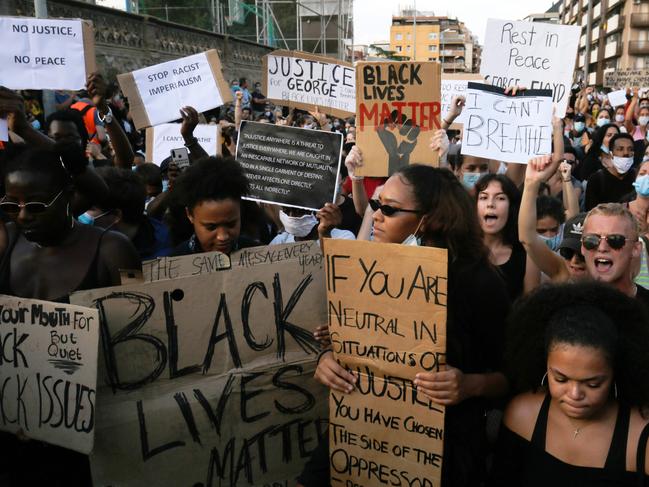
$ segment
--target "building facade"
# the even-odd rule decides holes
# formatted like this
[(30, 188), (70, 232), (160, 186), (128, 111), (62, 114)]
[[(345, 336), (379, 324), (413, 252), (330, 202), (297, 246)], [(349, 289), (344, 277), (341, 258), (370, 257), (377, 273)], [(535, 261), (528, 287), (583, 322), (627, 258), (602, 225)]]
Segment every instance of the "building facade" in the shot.
[(443, 72), (479, 72), (480, 49), (476, 38), (464, 24), (456, 19), (408, 10), (403, 10), (400, 16), (393, 16), (390, 34), (390, 50), (401, 56), (418, 61), (438, 61), (442, 63)]
[(563, 0), (559, 10), (562, 24), (580, 25), (582, 30), (579, 45), (576, 66), (578, 76), (590, 85), (601, 85), (604, 81), (604, 74), (609, 71), (624, 69), (645, 69), (649, 71), (649, 0)]

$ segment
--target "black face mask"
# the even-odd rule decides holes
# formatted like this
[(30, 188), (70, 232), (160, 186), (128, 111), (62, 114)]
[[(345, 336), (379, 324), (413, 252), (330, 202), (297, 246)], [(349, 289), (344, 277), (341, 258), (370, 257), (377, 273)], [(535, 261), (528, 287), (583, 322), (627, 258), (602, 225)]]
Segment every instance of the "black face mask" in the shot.
[(565, 117), (565, 118), (573, 120), (572, 119), (574, 118), (574, 114), (572, 113), (567, 113)]

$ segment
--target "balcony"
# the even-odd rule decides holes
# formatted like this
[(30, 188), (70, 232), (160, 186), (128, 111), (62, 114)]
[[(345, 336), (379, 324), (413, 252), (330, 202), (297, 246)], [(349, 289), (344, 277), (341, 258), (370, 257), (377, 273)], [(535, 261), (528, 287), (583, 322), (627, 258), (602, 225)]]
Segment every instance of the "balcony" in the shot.
[(464, 57), (465, 55), (465, 51), (463, 50), (459, 50), (445, 49), (440, 51), (440, 55), (447, 57)]
[(621, 43), (615, 42), (610, 43), (606, 44), (605, 49), (605, 59), (607, 59), (611, 57), (620, 56), (622, 53), (622, 47)]
[(629, 41), (629, 45), (628, 50), (629, 54), (634, 55), (645, 55), (649, 54), (649, 41), (645, 40), (639, 40), (635, 41)]
[(443, 64), (442, 62), (442, 67), (445, 72), (461, 72), (465, 71), (466, 67), (467, 66), (463, 63), (459, 62), (453, 63), (448, 63), (444, 62)]
[(460, 43), (464, 44), (465, 40), (464, 36), (460, 35), (442, 35), (440, 41), (441, 44), (447, 44)]
[(649, 27), (649, 13), (631, 13), (631, 27)]

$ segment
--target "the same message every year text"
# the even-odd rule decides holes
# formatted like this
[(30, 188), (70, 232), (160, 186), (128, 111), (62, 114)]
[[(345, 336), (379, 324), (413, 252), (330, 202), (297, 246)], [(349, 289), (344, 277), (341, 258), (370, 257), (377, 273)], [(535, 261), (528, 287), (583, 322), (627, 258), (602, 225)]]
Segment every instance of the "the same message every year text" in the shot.
[[(422, 130), (441, 129), (439, 117), (441, 112), (441, 103), (436, 101), (424, 101), (406, 100), (409, 87), (425, 85), (420, 72), (423, 65), (416, 63), (404, 63), (402, 64), (370, 65), (363, 66), (362, 71), (363, 84), (362, 99), (368, 102), (361, 102), (358, 108), (359, 126), (362, 130), (365, 126), (378, 127), (391, 120), (400, 124), (404, 117), (409, 118), (413, 126), (418, 126)], [(393, 116), (395, 111), (397, 116)]]
[[(16, 307), (0, 306), (0, 365), (5, 369), (0, 382), (0, 425), (16, 425), (23, 429), (27, 434), (36, 428), (47, 426), (54, 429), (62, 427), (80, 432), (89, 433), (94, 429), (95, 405), (95, 389), (75, 382), (58, 378), (48, 374), (34, 373), (30, 371), (32, 358), (27, 350), (35, 336), (29, 331), (36, 327), (49, 329), (49, 341), (39, 361), (44, 363), (49, 357), (49, 362), (67, 362), (81, 366), (82, 354), (77, 345), (78, 334), (88, 333), (90, 328), (96, 326), (92, 317), (88, 317), (81, 311), (70, 312), (63, 308), (55, 308), (48, 312), (41, 304), (33, 304), (29, 307)], [(26, 390), (36, 389), (39, 395), (38, 412), (38, 425), (31, 423), (34, 418), (34, 405), (27, 403)], [(15, 417), (8, 416), (11, 409), (17, 413)], [(10, 408), (9, 401), (15, 401)], [(16, 373), (7, 373), (13, 369)]]

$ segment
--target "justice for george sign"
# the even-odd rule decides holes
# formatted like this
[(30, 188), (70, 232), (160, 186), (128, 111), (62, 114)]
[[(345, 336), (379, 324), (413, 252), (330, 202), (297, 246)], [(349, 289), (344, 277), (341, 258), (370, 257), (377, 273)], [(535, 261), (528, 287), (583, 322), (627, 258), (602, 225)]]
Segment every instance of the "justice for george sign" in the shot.
[(326, 402), (323, 388), (312, 380), (319, 345), (312, 335), (316, 327), (326, 323), (326, 302), (323, 257), (315, 241), (282, 246), (246, 249), (232, 256), (233, 269), (213, 271), (215, 263), (197, 260), (198, 255), (182, 256), (173, 264), (180, 270), (192, 267), (200, 274), (188, 277), (73, 293), (71, 300), (98, 308), (102, 337), (102, 371), (98, 393), (97, 432), (91, 463), (94, 485), (177, 487), (182, 486), (235, 486), (290, 485), (326, 430)]
[(91, 22), (79, 20), (40, 19), (17, 17), (0, 17), (0, 66), (0, 85), (12, 89), (46, 89), (79, 90), (85, 86), (86, 75), (95, 70), (94, 34)]
[(192, 106), (200, 113), (220, 106), (232, 99), (232, 95), (222, 75), (220, 62), (216, 49), (149, 67), (129, 73), (117, 75), (121, 89), (128, 98), (135, 125), (139, 129), (179, 119), (179, 111), (181, 107)]
[(440, 128), (440, 64), (433, 62), (383, 62), (377, 63), (359, 62), (356, 67), (357, 88), (356, 99), (356, 125), (357, 129), (356, 142), (363, 154), (364, 165), (356, 171), (359, 175), (374, 176), (389, 176), (400, 168), (411, 163), (437, 164), (437, 153), (430, 150), (428, 146), (432, 131)]
[(264, 66), (263, 70), (265, 91), (266, 97), (279, 104), (313, 111), (317, 106), (322, 112), (345, 118), (354, 115), (356, 104), (355, 71), (351, 64), (335, 59), (317, 56), (303, 52), (278, 50), (271, 53), (263, 58)]
[(99, 323), (97, 310), (64, 304), (4, 296), (0, 296), (0, 416), (0, 430), (16, 433), (21, 430), (26, 437), (47, 442), (84, 453), (88, 453), (93, 449), (97, 401), (96, 392), (98, 357)]
[(512, 96), (505, 95), (503, 89), (493, 86), (469, 82), (466, 94), (466, 120), (464, 127), (461, 150), (462, 154), (515, 163), (526, 163), (532, 157), (551, 153), (552, 127), (551, 123), (552, 111), (552, 92), (548, 90), (527, 90)]
[(503, 88), (510, 86), (521, 86), (530, 89), (551, 89), (553, 94), (553, 100), (557, 105), (557, 117), (564, 117), (571, 93), (570, 89), (573, 78), (573, 69), (581, 27), (543, 23), (488, 19), (480, 71), (486, 83)]
[(345, 366), (358, 374), (358, 380), (352, 394), (330, 391), (330, 462), (331, 484), (337, 486), (361, 485), (367, 487), (387, 485), (407, 485), (425, 487), (439, 487), (441, 478), (445, 409), (417, 393), (413, 381), (416, 373), (439, 371), (446, 361), (447, 251), (443, 249), (327, 239), (324, 245), (326, 265), (329, 329), (335, 357)]
[(338, 175), (342, 150), (342, 135), (337, 133), (296, 128), (251, 122), (243, 122), (239, 133), (236, 156), (244, 170), (250, 183), (251, 191), (248, 199), (314, 210), (318, 210), (327, 202), (334, 202), (334, 194), (338, 184)]

